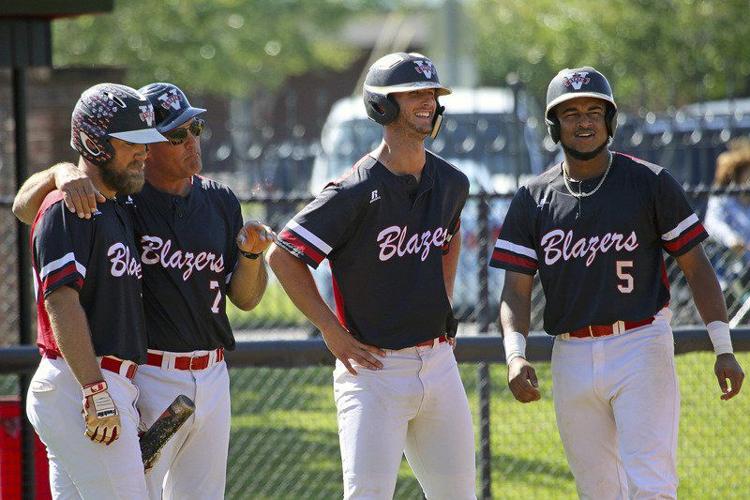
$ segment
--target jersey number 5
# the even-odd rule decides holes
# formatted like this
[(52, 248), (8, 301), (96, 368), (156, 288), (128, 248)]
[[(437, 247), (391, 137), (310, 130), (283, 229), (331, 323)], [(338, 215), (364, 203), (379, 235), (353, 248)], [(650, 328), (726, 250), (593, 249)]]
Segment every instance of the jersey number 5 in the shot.
[(216, 296), (213, 304), (211, 308), (211, 311), (216, 314), (220, 313), (219, 309), (219, 305), (221, 300), (221, 291), (220, 286), (218, 281), (212, 280), (209, 285), (211, 290), (216, 290)]
[(616, 271), (618, 278), (622, 281), (617, 285), (618, 290), (622, 293), (631, 293), (634, 288), (634, 280), (632, 275), (626, 270), (633, 268), (633, 261), (616, 261)]

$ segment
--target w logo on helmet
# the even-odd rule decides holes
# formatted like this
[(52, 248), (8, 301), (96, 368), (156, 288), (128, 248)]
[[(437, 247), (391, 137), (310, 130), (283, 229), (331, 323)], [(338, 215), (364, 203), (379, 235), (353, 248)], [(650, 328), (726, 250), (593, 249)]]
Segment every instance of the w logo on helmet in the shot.
[(175, 89), (171, 89), (157, 97), (160, 102), (161, 102), (161, 106), (165, 109), (173, 108), (174, 110), (178, 110), (181, 108), (180, 97)]
[(576, 72), (578, 73), (573, 73), (567, 77), (563, 78), (563, 82), (566, 86), (571, 87), (576, 90), (580, 90), (582, 86), (587, 84), (590, 82), (590, 78), (587, 76), (589, 72)]
[(154, 113), (153, 108), (150, 104), (145, 106), (138, 106), (141, 112), (139, 115), (140, 119), (146, 123), (148, 127), (152, 127), (152, 124), (154, 120)]
[(414, 61), (416, 72), (424, 75), (426, 79), (432, 79), (432, 76), (435, 71), (435, 68), (431, 61), (427, 60), (418, 60)]

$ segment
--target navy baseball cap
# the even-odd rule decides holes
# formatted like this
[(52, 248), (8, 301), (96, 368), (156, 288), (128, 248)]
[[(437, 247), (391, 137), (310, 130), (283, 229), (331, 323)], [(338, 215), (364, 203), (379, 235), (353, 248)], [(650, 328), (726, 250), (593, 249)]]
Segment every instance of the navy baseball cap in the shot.
[(159, 132), (168, 132), (178, 127), (198, 115), (206, 112), (206, 109), (193, 107), (190, 104), (185, 94), (180, 88), (173, 84), (160, 82), (149, 84), (138, 90), (150, 101), (153, 106), (156, 119), (156, 127)]

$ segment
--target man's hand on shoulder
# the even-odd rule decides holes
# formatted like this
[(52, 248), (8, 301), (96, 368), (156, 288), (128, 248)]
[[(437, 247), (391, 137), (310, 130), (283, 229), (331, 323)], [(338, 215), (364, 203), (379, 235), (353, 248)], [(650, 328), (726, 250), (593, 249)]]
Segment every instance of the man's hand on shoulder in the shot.
[(63, 193), (63, 201), (70, 212), (76, 213), (79, 218), (90, 219), (97, 207), (97, 203), (104, 203), (106, 199), (94, 186), (90, 178), (81, 170), (75, 165), (71, 163), (59, 163), (53, 167), (55, 184), (56, 188)]

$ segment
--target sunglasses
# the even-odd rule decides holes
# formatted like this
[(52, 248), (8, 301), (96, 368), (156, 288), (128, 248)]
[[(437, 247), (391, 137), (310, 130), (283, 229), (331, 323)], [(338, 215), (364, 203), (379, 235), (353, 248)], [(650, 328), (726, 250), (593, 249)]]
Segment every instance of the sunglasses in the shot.
[(194, 137), (199, 137), (204, 129), (205, 121), (201, 119), (195, 119), (188, 127), (176, 129), (172, 131), (161, 134), (166, 138), (167, 138), (172, 145), (179, 145), (185, 142), (188, 137), (188, 130)]

